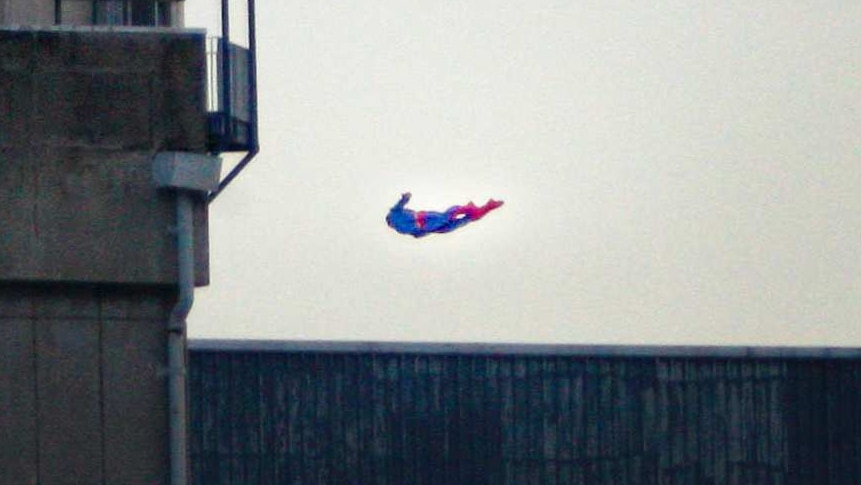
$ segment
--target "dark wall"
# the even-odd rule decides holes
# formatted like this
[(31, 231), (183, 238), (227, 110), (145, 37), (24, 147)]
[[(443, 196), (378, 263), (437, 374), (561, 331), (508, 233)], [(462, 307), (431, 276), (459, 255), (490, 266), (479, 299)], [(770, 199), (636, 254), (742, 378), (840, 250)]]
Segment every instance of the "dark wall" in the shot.
[(167, 483), (168, 455), (167, 451), (166, 336), (163, 328), (175, 297), (173, 290), (152, 288), (114, 288), (59, 285), (20, 285), (0, 284), (0, 484), (87, 484), (114, 483), (151, 485)]
[(243, 483), (534, 484), (794, 484), (854, 483), (861, 474), (861, 359), (787, 358), (733, 358), (714, 356), (598, 356), (400, 353), (204, 351), (191, 352), (191, 457), (195, 484)]

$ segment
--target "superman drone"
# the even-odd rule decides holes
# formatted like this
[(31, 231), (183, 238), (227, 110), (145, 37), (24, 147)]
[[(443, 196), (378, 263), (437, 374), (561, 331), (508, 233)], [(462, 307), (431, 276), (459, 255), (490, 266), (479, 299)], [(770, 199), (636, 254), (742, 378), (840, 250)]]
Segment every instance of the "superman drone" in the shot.
[(401, 195), (400, 199), (390, 210), (386, 218), (387, 224), (399, 233), (411, 235), (417, 238), (425, 236), (431, 233), (446, 233), (472, 222), (480, 219), (489, 212), (502, 206), (504, 202), (491, 199), (482, 206), (476, 206), (472, 201), (465, 205), (459, 205), (453, 206), (443, 212), (427, 211), (415, 211), (405, 208), (411, 197), (411, 193), (407, 192)]

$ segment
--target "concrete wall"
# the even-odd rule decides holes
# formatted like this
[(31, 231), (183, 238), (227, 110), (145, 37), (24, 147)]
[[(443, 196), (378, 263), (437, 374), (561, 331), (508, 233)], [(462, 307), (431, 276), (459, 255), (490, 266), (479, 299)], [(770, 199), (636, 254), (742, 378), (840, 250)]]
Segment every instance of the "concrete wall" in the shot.
[[(0, 25), (50, 26), (55, 24), (55, 0), (0, 0)], [(62, 25), (88, 25), (92, 23), (93, 0), (64, 0), (61, 7)], [(172, 19), (171, 26), (180, 28), (183, 24), (184, 1), (174, 1), (169, 4)]]
[[(176, 281), (173, 196), (156, 190), (151, 180), (151, 158), (161, 150), (205, 152), (206, 132), (204, 105), (205, 50), (203, 33), (0, 30), (0, 147), (0, 220), (5, 228), (0, 236), (0, 281), (68, 281), (100, 283), (170, 284)], [(196, 209), (197, 228), (198, 285), (208, 281), (206, 207), (201, 202)]]
[(0, 284), (0, 457), (0, 484), (76, 484), (89, 483), (159, 484), (167, 482), (167, 417), (165, 374), (166, 335), (162, 330), (174, 297), (172, 290), (161, 288), (114, 288), (61, 285), (18, 285)]
[[(160, 151), (204, 152), (206, 140), (204, 102), (205, 46), (203, 33), (88, 28), (84, 30), (0, 30), (0, 189), (0, 484), (166, 484), (169, 464), (166, 370), (167, 321), (176, 297), (175, 195), (157, 190), (152, 179), (152, 158)], [(202, 199), (195, 206), (197, 284), (208, 283), (207, 210)]]
[(93, 9), (92, 2), (82, 1), (64, 1), (61, 6), (61, 21), (63, 25), (84, 25), (91, 24), (92, 22)]
[(0, 0), (0, 25), (31, 25), (48, 26), (54, 24), (54, 0)]

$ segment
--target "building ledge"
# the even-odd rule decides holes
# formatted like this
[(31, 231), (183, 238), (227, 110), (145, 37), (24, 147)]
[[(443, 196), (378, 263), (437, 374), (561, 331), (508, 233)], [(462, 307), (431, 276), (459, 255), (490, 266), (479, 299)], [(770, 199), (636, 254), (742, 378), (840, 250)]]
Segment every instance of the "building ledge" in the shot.
[(206, 29), (202, 28), (171, 27), (108, 25), (84, 25), (80, 26), (70, 25), (4, 25), (0, 27), (0, 31), (22, 31), (26, 32), (33, 31), (56, 32), (95, 33), (131, 33), (133, 34), (142, 33), (176, 34), (181, 35), (206, 35)]
[(632, 345), (536, 344), (484, 343), (406, 342), (328, 341), (293, 341), (271, 340), (189, 339), (189, 349), (194, 351), (253, 352), (389, 354), (476, 355), (492, 356), (497, 355), (620, 358), (703, 358), (726, 359), (861, 359), (861, 348), (847, 347), (742, 346)]

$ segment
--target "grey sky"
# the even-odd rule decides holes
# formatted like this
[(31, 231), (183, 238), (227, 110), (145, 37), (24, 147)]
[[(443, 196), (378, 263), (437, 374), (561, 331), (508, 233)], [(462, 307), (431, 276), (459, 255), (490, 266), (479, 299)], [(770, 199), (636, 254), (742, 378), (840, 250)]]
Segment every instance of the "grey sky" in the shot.
[[(261, 155), (211, 207), (212, 286), (199, 291), (189, 327), (192, 337), (587, 343), (861, 345), (861, 159), (861, 5), (856, 2), (661, 2), (657, 6), (635, 1), (289, 2), (258, 0)], [(417, 240), (391, 232), (384, 223), (385, 212), (406, 189), (414, 194), (411, 207), (432, 210), (491, 197), (505, 199), (505, 207), (454, 233)], [(197, 0), (186, 3), (186, 24), (218, 30), (216, 2)]]

